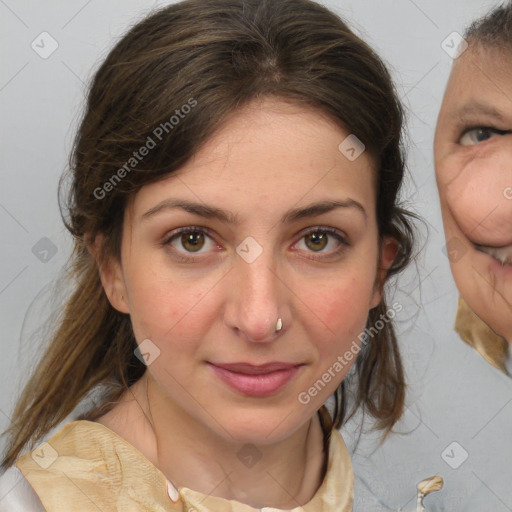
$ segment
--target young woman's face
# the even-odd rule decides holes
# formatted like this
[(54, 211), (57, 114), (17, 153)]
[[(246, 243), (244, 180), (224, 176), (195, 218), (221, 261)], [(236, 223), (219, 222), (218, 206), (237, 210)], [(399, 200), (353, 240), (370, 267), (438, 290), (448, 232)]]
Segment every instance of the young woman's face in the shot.
[(464, 52), (455, 62), (439, 116), (435, 140), (435, 162), (446, 236), (452, 271), (461, 295), (475, 313), (506, 339), (512, 343), (512, 75), (511, 54), (477, 47)]
[[(307, 421), (336, 389), (354, 361), (360, 341), (358, 337), (365, 328), (369, 312), (381, 299), (378, 283), (384, 273), (378, 269), (379, 247), (376, 221), (373, 159), (365, 152), (352, 162), (337, 148), (349, 134), (313, 111), (302, 111), (283, 102), (269, 99), (260, 104), (252, 104), (232, 117), (178, 173), (141, 189), (126, 212), (120, 262), (112, 276), (104, 278), (105, 288), (115, 308), (130, 314), (137, 342), (148, 355), (149, 373), (169, 405), (189, 420), (201, 423), (221, 436), (243, 442), (269, 443), (289, 435)], [(388, 267), (392, 260), (394, 244), (386, 244), (381, 262)], [(276, 333), (277, 318), (282, 318), (283, 329)]]

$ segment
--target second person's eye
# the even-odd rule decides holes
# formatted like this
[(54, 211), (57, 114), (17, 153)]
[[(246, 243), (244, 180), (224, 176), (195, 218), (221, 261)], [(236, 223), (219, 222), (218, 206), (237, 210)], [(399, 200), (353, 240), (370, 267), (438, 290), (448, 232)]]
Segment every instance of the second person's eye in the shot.
[(477, 144), (485, 141), (497, 135), (504, 135), (510, 132), (506, 131), (488, 127), (476, 127), (468, 130), (464, 132), (459, 141), (461, 145), (465, 146), (469, 146)]

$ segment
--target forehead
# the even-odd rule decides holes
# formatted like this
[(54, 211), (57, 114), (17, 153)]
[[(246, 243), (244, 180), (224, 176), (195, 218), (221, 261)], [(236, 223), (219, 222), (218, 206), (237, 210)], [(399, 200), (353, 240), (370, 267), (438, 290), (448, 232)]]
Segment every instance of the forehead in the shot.
[(474, 114), (485, 113), (486, 107), (488, 111), (505, 109), (512, 110), (512, 52), (506, 49), (487, 47), (477, 44), (473, 44), (455, 61), (446, 90), (442, 108), (442, 111), (451, 110), (455, 114)]
[(229, 118), (191, 159), (175, 173), (162, 181), (144, 186), (135, 196), (134, 206), (136, 210), (151, 207), (156, 202), (178, 192), (193, 199), (206, 199), (222, 204), (228, 201), (237, 207), (256, 208), (258, 202), (284, 207), (285, 199), (292, 203), (321, 196), (349, 195), (360, 202), (369, 202), (374, 198), (375, 160), (366, 150), (353, 161), (349, 160), (338, 147), (350, 135), (349, 131), (315, 110), (302, 108), (276, 100), (266, 100), (248, 106)]

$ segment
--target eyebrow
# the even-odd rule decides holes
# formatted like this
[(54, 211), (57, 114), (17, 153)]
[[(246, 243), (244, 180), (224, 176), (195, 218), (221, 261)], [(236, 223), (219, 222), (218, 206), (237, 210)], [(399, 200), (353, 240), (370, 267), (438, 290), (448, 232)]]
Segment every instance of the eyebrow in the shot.
[[(166, 199), (144, 213), (141, 217), (142, 221), (148, 219), (166, 210), (179, 208), (193, 214), (206, 218), (217, 219), (227, 224), (240, 225), (240, 218), (231, 212), (220, 209), (220, 208), (181, 199)], [(331, 200), (314, 203), (302, 208), (298, 208), (290, 210), (281, 217), (281, 223), (291, 223), (302, 219), (321, 215), (339, 208), (349, 208), (361, 212), (366, 222), (367, 218), (366, 211), (362, 204), (352, 199), (340, 201), (335, 201)]]
[(458, 109), (453, 113), (452, 117), (459, 119), (464, 119), (469, 116), (476, 115), (484, 115), (488, 117), (493, 118), (500, 121), (506, 121), (502, 113), (493, 107), (489, 105), (477, 102), (471, 102), (466, 104), (462, 108)]

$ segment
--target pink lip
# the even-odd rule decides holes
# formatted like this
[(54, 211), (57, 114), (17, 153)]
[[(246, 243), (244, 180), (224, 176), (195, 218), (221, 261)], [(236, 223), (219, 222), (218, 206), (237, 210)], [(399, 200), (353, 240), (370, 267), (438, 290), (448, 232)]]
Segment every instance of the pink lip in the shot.
[(228, 385), (240, 393), (252, 396), (261, 396), (270, 395), (275, 393), (285, 386), (296, 373), (301, 365), (295, 364), (276, 362), (262, 365), (252, 365), (248, 363), (218, 364), (209, 363), (216, 374), (219, 377)]
[[(477, 250), (475, 253), (475, 263), (479, 261), (478, 267), (492, 273), (495, 277), (497, 283), (504, 282), (509, 282), (510, 279), (512, 279), (512, 265), (508, 264), (507, 265), (503, 265), (497, 260), (488, 254)], [(476, 271), (477, 267), (474, 267)]]
[(493, 257), (477, 249), (476, 252), (476, 257), (483, 262), (485, 262), (488, 266), (487, 268), (494, 274), (500, 278), (507, 278), (512, 276), (512, 264), (506, 264), (504, 265)]
[(506, 278), (512, 276), (512, 264), (506, 264), (504, 265), (491, 256), (485, 254), (490, 261), (490, 265), (492, 270), (495, 275), (499, 277)]

